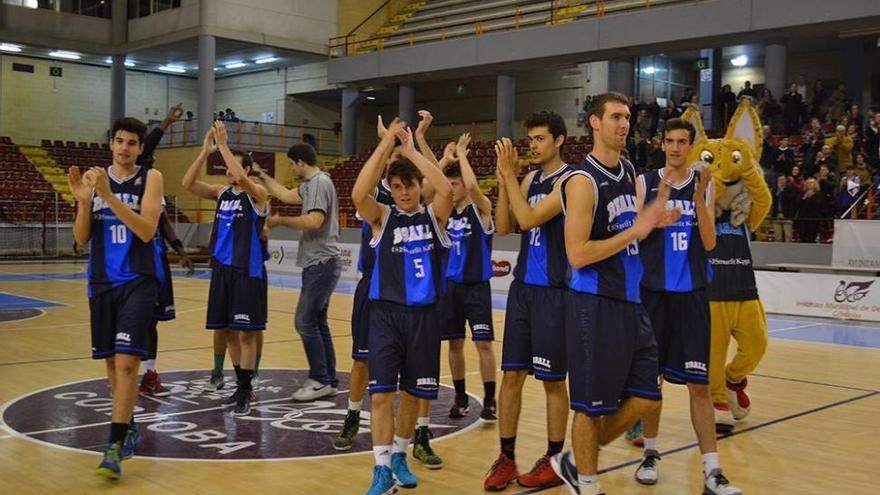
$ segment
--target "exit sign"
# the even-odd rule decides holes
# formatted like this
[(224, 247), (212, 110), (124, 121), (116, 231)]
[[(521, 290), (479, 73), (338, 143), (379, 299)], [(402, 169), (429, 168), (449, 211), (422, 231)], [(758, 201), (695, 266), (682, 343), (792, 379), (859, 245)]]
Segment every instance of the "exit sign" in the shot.
[(62, 67), (50, 67), (50, 69), (49, 73), (51, 77), (62, 77), (63, 75), (63, 71)]
[(707, 58), (700, 58), (695, 61), (694, 66), (696, 70), (701, 70), (708, 69), (709, 67), (709, 59)]

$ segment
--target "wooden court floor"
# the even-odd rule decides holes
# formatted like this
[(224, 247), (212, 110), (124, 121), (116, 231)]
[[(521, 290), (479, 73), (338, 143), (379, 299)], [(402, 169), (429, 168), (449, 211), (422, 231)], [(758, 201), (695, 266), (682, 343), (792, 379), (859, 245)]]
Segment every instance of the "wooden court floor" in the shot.
[[(728, 477), (748, 494), (876, 493), (880, 446), (872, 432), (880, 417), (880, 349), (788, 340), (772, 339), (766, 357), (751, 382), (753, 413), (737, 427), (736, 433), (719, 441), (720, 459)], [(368, 489), (374, 460), (370, 451), (355, 455), (263, 462), (226, 462), (159, 460), (140, 456), (124, 463), (122, 480), (111, 483), (92, 474), (100, 458), (94, 453), (57, 448), (0, 429), (0, 494), (88, 493), (201, 494), (237, 493), (360, 494)], [(104, 365), (90, 359), (89, 317), (84, 278), (45, 277), (44, 275), (83, 273), (85, 264), (0, 264), (0, 292), (61, 303), (34, 319), (0, 323), (0, 403), (8, 403), (33, 391), (104, 376)], [(601, 481), (609, 494), (678, 494), (701, 493), (700, 459), (688, 416), (686, 390), (667, 385), (661, 428), (661, 480), (655, 487), (641, 487), (631, 478), (641, 452), (619, 440), (600, 452)], [(421, 483), (411, 494), (482, 494), (482, 478), (498, 453), (497, 427), (480, 423), (460, 434), (435, 440), (434, 447), (446, 463), (440, 471), (428, 471), (410, 460)], [(208, 281), (175, 277), (177, 319), (160, 325), (159, 370), (211, 369), (211, 333), (203, 329)], [(261, 368), (307, 368), (304, 352), (292, 324), (298, 290), (270, 287), (270, 316)], [(526, 384), (517, 447), (520, 471), (527, 471), (546, 448), (543, 389), (531, 378)], [(341, 372), (349, 369), (351, 295), (333, 294), (329, 316)], [(475, 348), (467, 345), (468, 389), (477, 397), (483, 396)], [(500, 355), (504, 312), (495, 311), (496, 353)], [(451, 386), (444, 345), (440, 381)], [(562, 487), (543, 491), (549, 495), (566, 493)], [(505, 493), (524, 493), (524, 489), (512, 485)], [(37, 409), (33, 415), (52, 413)]]

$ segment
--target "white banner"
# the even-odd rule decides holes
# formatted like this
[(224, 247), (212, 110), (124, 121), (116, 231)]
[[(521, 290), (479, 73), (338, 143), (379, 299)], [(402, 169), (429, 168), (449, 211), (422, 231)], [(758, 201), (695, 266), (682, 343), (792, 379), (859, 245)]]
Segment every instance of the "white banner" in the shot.
[[(300, 274), (302, 270), (296, 264), (298, 241), (269, 240), (269, 245), (270, 259), (266, 264), (267, 270), (271, 272), (278, 272), (290, 274)], [(510, 251), (493, 251), (492, 260), (494, 275), (491, 281), (492, 292), (507, 292), (513, 279), (513, 268), (516, 262), (517, 253)], [(340, 243), (341, 257), (343, 269), (341, 277), (354, 280), (358, 279), (357, 262), (360, 248), (360, 244)]]
[(847, 274), (831, 274), (755, 271), (760, 298), (767, 312), (804, 316), (810, 316), (870, 321), (880, 321), (880, 284), (877, 277), (856, 276)]
[(873, 268), (880, 269), (880, 220), (853, 220), (835, 219), (834, 224), (834, 235), (832, 247), (832, 266), (863, 268)]

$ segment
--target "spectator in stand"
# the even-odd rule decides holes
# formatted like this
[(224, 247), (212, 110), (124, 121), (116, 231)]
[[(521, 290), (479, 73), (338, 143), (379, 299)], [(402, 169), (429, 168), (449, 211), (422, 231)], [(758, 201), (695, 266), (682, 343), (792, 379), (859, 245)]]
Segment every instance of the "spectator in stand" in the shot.
[(737, 96), (732, 91), (730, 84), (725, 84), (722, 88), (721, 93), (719, 97), (721, 118), (724, 126), (726, 127), (735, 112), (737, 105)]
[(186, 114), (186, 121), (191, 121), (194, 119), (194, 115), (192, 111), (187, 111)]
[(662, 127), (658, 125), (658, 132), (662, 132), (662, 129), (665, 128), (665, 122), (671, 119), (680, 117), (682, 112), (677, 106), (674, 99), (670, 98), (667, 101), (666, 107), (662, 110), (660, 116)]
[(817, 79), (813, 84), (808, 94), (807, 103), (809, 107), (811, 117), (817, 118), (822, 121), (827, 113), (827, 97), (822, 81)]
[(849, 124), (856, 126), (859, 134), (861, 134), (864, 128), (864, 117), (861, 113), (860, 109), (860, 105), (853, 103), (850, 108), (847, 114), (849, 120)]
[(648, 103), (644, 107), (648, 114), (650, 125), (650, 132), (643, 135), (647, 140), (647, 138), (656, 134), (659, 123), (661, 109), (657, 101), (657, 96), (652, 96), (648, 99)]
[(771, 129), (780, 130), (782, 119), (782, 106), (774, 99), (771, 89), (764, 87), (761, 97), (756, 105), (756, 109), (761, 117), (763, 123), (770, 125)]
[(854, 204), (860, 193), (861, 187), (860, 177), (856, 174), (855, 166), (850, 165), (846, 170), (845, 176), (841, 179), (838, 187), (837, 204), (837, 215), (840, 216), (848, 210)]
[(797, 202), (798, 194), (791, 186), (785, 176), (779, 175), (776, 180), (776, 186), (773, 190), (773, 195), (770, 216), (772, 220), (772, 224), (775, 240), (785, 242), (791, 242), (793, 237), (792, 230), (792, 220), (795, 216), (797, 211)]
[(789, 137), (782, 137), (780, 140), (780, 145), (776, 149), (774, 153), (773, 166), (773, 170), (776, 175), (786, 176), (790, 174), (795, 166), (794, 150), (789, 147)]
[(233, 114), (232, 110), (229, 108), (228, 107), (225, 111), (225, 114), (223, 119), (222, 120), (230, 121)]
[(803, 134), (802, 143), (800, 147), (800, 153), (803, 157), (804, 173), (805, 176), (813, 176), (818, 172), (818, 168), (816, 164), (816, 158), (822, 147), (822, 143), (812, 130), (808, 130)]
[(683, 106), (688, 103), (690, 103), (695, 95), (694, 90), (691, 88), (686, 88), (684, 94), (680, 99), (679, 102), (679, 106)]
[(823, 218), (828, 218), (834, 215), (835, 209), (835, 194), (837, 190), (837, 182), (836, 178), (827, 165), (822, 165), (819, 170), (816, 176), (819, 186), (821, 194), (823, 206), (822, 215)]
[(214, 118), (215, 122), (217, 120), (223, 121), (226, 120), (224, 112), (222, 110), (215, 114)]
[(630, 160), (635, 166), (637, 171), (640, 173), (644, 172), (647, 164), (648, 152), (648, 144), (646, 141), (644, 136), (649, 135), (637, 129), (634, 133), (627, 146)]
[(753, 87), (750, 81), (745, 81), (744, 86), (738, 94), (736, 98), (741, 98), (744, 96), (748, 96), (754, 99), (757, 99), (757, 93)]
[(631, 98), (630, 109), (630, 134), (636, 129), (636, 125), (642, 109), (644, 108), (644, 104), (639, 96), (635, 96)]
[(806, 181), (804, 192), (799, 199), (797, 216), (798, 220), (797, 230), (799, 234), (799, 240), (803, 243), (812, 243), (816, 242), (819, 230), (819, 224), (822, 214), (823, 207), (821, 194), (817, 180), (815, 178), (811, 178)]
[(783, 108), (783, 117), (785, 132), (788, 135), (792, 135), (797, 134), (800, 128), (801, 118), (803, 111), (803, 99), (801, 95), (798, 91), (798, 84), (793, 82), (790, 85), (787, 93), (781, 97), (780, 102)]
[(814, 117), (810, 119), (810, 130), (817, 138), (821, 142), (825, 140), (825, 135), (821, 122), (818, 117)]
[(839, 171), (845, 171), (852, 163), (852, 152), (854, 145), (852, 137), (846, 135), (846, 128), (842, 125), (837, 125), (835, 135), (830, 137), (826, 138), (825, 143), (829, 148), (835, 158)]
[(845, 104), (848, 98), (844, 84), (839, 84), (829, 98), (829, 119), (833, 122), (837, 122), (842, 118), (846, 111), (845, 108)]
[(820, 169), (823, 165), (829, 168), (829, 169), (835, 177), (838, 170), (836, 160), (832, 152), (831, 151), (829, 146), (823, 145), (819, 152), (817, 153), (811, 169)]
[(880, 167), (880, 112), (875, 112), (871, 117), (865, 131), (865, 149), (870, 161), (872, 162), (875, 167)]
[(633, 133), (638, 132), (643, 136), (652, 136), (652, 124), (650, 116), (647, 110), (643, 108), (639, 112), (636, 120), (636, 124), (633, 129)]
[(856, 124), (850, 123), (847, 126), (847, 136), (853, 140), (853, 159), (855, 159), (856, 155), (863, 151), (863, 140), (862, 135)]
[(646, 170), (664, 169), (665, 165), (665, 153), (662, 148), (662, 142), (660, 136), (658, 135), (651, 138), (651, 144), (648, 151)]
[[(762, 154), (759, 162), (766, 176), (767, 174), (771, 173), (774, 167), (775, 147), (770, 139), (771, 135), (771, 130), (769, 125), (762, 125), (762, 132), (763, 137), (762, 144)], [(768, 180), (768, 184), (772, 185), (774, 180)]]
[(873, 182), (872, 171), (867, 162), (866, 155), (863, 153), (856, 153), (854, 166), (856, 175), (860, 178), (860, 184), (870, 184)]
[(790, 174), (787, 179), (792, 188), (799, 194), (803, 193), (805, 189), (805, 179), (801, 174), (799, 166), (796, 165), (792, 167)]

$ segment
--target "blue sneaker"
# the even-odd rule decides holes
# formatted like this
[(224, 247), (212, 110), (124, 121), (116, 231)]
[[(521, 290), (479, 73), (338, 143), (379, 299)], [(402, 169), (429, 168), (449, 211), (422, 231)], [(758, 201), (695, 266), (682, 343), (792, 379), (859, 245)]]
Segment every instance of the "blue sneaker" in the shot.
[(397, 493), (397, 487), (394, 481), (392, 472), (390, 468), (386, 466), (375, 466), (372, 484), (366, 493), (366, 495), (391, 495)]
[(573, 460), (573, 454), (568, 450), (567, 452), (559, 453), (551, 457), (550, 462), (553, 470), (563, 481), (568, 488), (571, 495), (580, 495), (577, 470)]
[(108, 445), (103, 458), (96, 471), (96, 475), (115, 480), (120, 478), (121, 474), (121, 469), (120, 465), (121, 461), (120, 452), (122, 448), (122, 442), (108, 443)]
[(404, 488), (415, 488), (417, 485), (417, 478), (410, 470), (407, 463), (407, 454), (404, 452), (400, 452), (391, 454), (391, 468), (398, 485)]
[(127, 460), (133, 457), (136, 449), (142, 442), (142, 436), (139, 432), (137, 425), (133, 423), (130, 425), (121, 448), (120, 453), (121, 460)]

